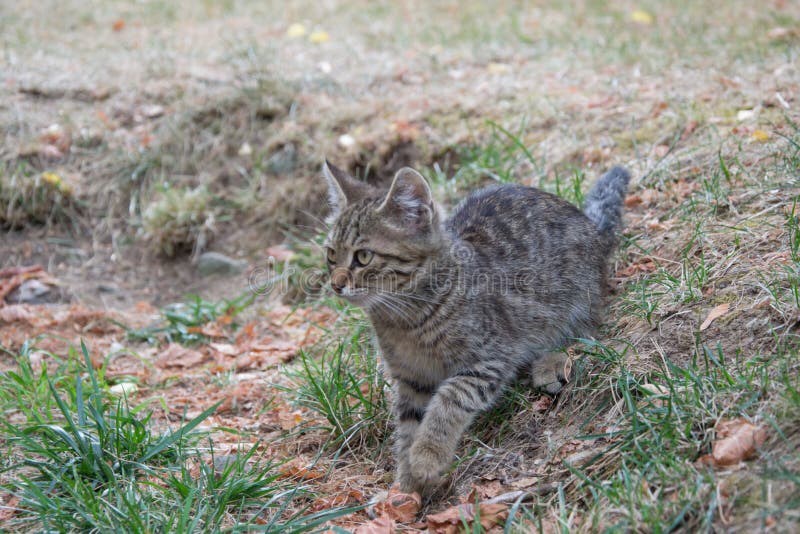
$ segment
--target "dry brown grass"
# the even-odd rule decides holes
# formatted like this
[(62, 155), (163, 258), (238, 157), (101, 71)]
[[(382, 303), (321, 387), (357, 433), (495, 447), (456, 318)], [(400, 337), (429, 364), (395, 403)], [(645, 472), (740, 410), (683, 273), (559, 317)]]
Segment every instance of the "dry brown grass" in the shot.
[[(637, 176), (628, 204), (626, 236), (615, 261), (616, 285), (603, 338), (577, 346), (575, 381), (549, 409), (533, 409), (539, 398), (521, 387), (468, 438), (453, 473), (453, 491), (464, 492), (476, 483), (509, 489), (522, 477), (549, 485), (527, 504), (528, 520), (564, 530), (738, 530), (766, 528), (789, 531), (797, 526), (797, 426), (798, 215), (800, 94), (800, 11), (793, 2), (609, 3), (587, 0), (563, 7), (518, 3), (301, 2), (151, 2), (133, 5), (18, 5), (5, 8), (7, 53), (2, 58), (0, 184), (0, 223), (6, 226), (48, 224), (47, 232), (66, 232), (64, 221), (79, 221), (93, 232), (92, 250), (105, 274), (113, 278), (125, 262), (139, 262), (141, 239), (162, 249), (193, 249), (206, 216), (178, 231), (164, 221), (181, 220), (175, 207), (135, 237), (165, 196), (200, 187), (209, 192), (216, 232), (204, 245), (260, 259), (265, 247), (286, 235), (314, 234), (324, 207), (316, 173), (324, 156), (378, 184), (406, 163), (423, 167), (441, 198), (449, 202), (494, 175), (577, 197), (570, 189), (574, 176), (583, 187), (609, 165), (623, 163)], [(716, 422), (741, 414), (769, 428), (770, 438), (757, 460), (731, 472), (716, 472), (695, 463), (713, 441)], [(76, 202), (31, 203), (21, 183), (53, 170), (71, 180)], [(324, 461), (356, 480), (360, 470), (391, 471), (389, 456), (360, 450), (335, 458), (325, 448)], [(70, 145), (56, 158), (42, 133), (55, 122), (68, 133)], [(328, 32), (330, 41), (318, 43), (285, 35), (290, 23)], [(640, 386), (654, 383), (670, 388), (668, 415)], [(731, 309), (702, 332), (699, 327), (710, 310), (726, 302)], [(147, 286), (158, 287), (160, 275), (139, 272)], [(66, 281), (85, 279), (86, 271), (76, 267)], [(291, 446), (312, 449), (322, 443), (300, 440)], [(514, 138), (500, 134), (488, 121), (506, 128)]]

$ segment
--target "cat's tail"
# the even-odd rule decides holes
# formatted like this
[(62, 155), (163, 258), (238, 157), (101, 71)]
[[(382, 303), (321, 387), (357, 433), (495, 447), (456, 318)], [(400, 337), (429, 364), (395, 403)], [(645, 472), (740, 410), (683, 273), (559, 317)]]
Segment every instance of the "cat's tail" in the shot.
[(600, 178), (585, 198), (583, 208), (585, 215), (595, 224), (609, 251), (616, 245), (618, 233), (622, 225), (622, 210), (627, 189), (631, 174), (621, 166), (615, 166)]

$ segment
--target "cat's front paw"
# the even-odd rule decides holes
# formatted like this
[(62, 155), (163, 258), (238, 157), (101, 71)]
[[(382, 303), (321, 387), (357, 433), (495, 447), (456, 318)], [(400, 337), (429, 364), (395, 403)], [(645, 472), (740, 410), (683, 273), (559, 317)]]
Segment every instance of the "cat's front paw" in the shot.
[(399, 469), (398, 476), (402, 491), (411, 493), (415, 491), (424, 496), (428, 496), (434, 493), (439, 487), (443, 479), (441, 474), (447, 466), (449, 459), (443, 457), (442, 453), (436, 447), (421, 444), (412, 446), (407, 464)]

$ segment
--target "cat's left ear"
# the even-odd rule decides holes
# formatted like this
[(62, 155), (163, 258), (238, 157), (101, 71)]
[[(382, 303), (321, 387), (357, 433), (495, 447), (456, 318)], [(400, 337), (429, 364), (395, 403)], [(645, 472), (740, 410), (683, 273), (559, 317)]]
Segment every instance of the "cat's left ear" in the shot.
[(406, 166), (397, 172), (384, 202), (378, 207), (377, 212), (392, 218), (402, 225), (408, 225), (418, 228), (426, 226), (432, 222), (435, 212), (435, 208), (430, 187), (424, 177), (412, 168)]

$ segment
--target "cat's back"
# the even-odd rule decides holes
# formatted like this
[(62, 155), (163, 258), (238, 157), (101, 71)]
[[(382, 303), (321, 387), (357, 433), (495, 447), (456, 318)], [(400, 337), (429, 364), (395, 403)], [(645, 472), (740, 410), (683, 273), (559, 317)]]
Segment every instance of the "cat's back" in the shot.
[(492, 186), (473, 192), (461, 202), (447, 222), (448, 229), (459, 239), (472, 246), (479, 255), (489, 254), (489, 260), (500, 258), (508, 260), (528, 258), (532, 250), (542, 253), (562, 254), (569, 251), (577, 252), (592, 248), (597, 244), (598, 232), (589, 219), (575, 206), (554, 195), (535, 188), (509, 184)]

